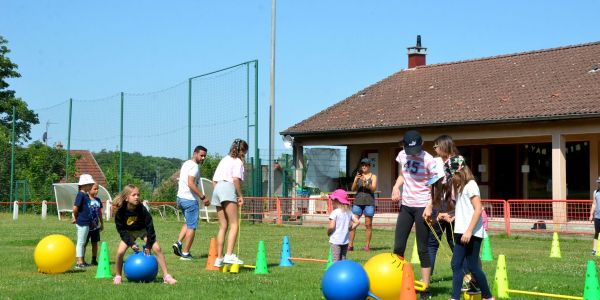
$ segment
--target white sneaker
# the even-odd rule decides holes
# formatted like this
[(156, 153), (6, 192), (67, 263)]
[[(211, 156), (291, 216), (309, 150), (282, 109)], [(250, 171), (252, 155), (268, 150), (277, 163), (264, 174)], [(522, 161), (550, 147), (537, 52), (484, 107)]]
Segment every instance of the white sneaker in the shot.
[(243, 264), (244, 262), (238, 258), (235, 254), (230, 254), (232, 255), (225, 255), (223, 261), (224, 263), (229, 264)]
[(223, 266), (223, 260), (225, 259), (221, 258), (218, 258), (220, 257), (216, 258), (214, 263), (214, 267), (218, 267), (219, 268)]

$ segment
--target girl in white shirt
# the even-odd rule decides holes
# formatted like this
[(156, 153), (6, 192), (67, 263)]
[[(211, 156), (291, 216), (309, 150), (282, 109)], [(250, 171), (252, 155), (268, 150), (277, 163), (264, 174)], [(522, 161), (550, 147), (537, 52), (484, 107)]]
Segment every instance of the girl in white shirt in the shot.
[(329, 199), (332, 200), (335, 208), (329, 216), (329, 224), (327, 232), (329, 236), (329, 241), (331, 246), (332, 260), (334, 263), (340, 260), (345, 260), (348, 249), (349, 237), (349, 233), (354, 230), (359, 224), (359, 218), (351, 212), (350, 207), (351, 204), (345, 191), (341, 189), (338, 189), (329, 195)]
[(468, 267), (478, 283), (481, 290), (483, 300), (488, 300), (493, 298), (488, 285), (486, 277), (479, 264), (479, 255), (484, 234), (484, 229), (482, 224), (481, 215), (482, 209), (479, 188), (469, 167), (465, 165), (464, 160), (458, 157), (454, 157), (449, 160), (449, 167), (450, 179), (455, 191), (458, 193), (455, 209), (455, 226), (454, 231), (455, 235), (454, 240), (458, 242), (455, 244), (451, 263), (453, 274), (453, 278), (452, 299), (460, 299), (461, 288), (463, 281), (464, 272), (462, 266), (463, 260), (466, 259)]
[[(230, 264), (243, 264), (243, 261), (238, 258), (233, 252), (237, 238), (239, 226), (238, 213), (238, 205), (241, 206), (244, 202), (241, 186), (241, 182), (244, 178), (244, 159), (248, 149), (248, 145), (246, 141), (237, 138), (232, 144), (228, 155), (221, 160), (215, 171), (213, 178), (214, 191), (210, 204), (216, 206), (219, 223), (219, 231), (217, 235), (217, 257), (214, 264), (215, 267), (221, 267), (223, 263)], [(223, 257), (223, 252), (225, 237), (228, 228), (229, 229), (227, 251)]]

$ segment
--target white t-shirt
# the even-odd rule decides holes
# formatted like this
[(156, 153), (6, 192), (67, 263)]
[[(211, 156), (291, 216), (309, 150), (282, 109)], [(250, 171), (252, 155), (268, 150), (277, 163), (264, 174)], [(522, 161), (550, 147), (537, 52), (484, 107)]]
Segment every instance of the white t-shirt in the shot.
[(345, 245), (349, 243), (349, 227), (351, 223), (352, 219), (352, 212), (349, 210), (345, 211), (340, 208), (335, 208), (337, 209), (333, 210), (329, 217), (330, 220), (335, 220), (336, 224), (336, 227), (334, 231), (331, 235), (329, 241), (331, 244), (338, 245)]
[(402, 205), (413, 207), (425, 207), (431, 198), (431, 193), (430, 188), (427, 183), (431, 178), (437, 174), (435, 170), (436, 166), (436, 161), (430, 154), (423, 150), (419, 155), (406, 155), (405, 151), (403, 150), (397, 155), (396, 160), (400, 165), (402, 174), (404, 177), (404, 182), (402, 190)]
[(227, 181), (233, 183), (233, 177), (238, 178), (243, 181), (244, 179), (244, 166), (243, 161), (239, 158), (233, 158), (228, 155), (223, 157), (219, 163), (216, 169), (212, 180), (216, 182), (221, 181)]
[[(477, 184), (473, 179), (464, 186), (463, 191), (459, 194), (456, 202), (455, 213), (455, 227), (454, 232), (460, 234), (464, 233), (467, 229), (470, 223), (474, 213), (474, 208), (471, 202), (471, 198), (475, 196), (480, 196), (480, 192)], [(477, 222), (473, 230), (473, 236), (484, 238), (484, 230), (481, 217), (480, 217)]]
[(184, 162), (181, 168), (178, 183), (178, 188), (177, 197), (184, 199), (191, 200), (198, 200), (198, 196), (191, 192), (191, 191), (188, 185), (188, 176), (191, 176), (195, 178), (194, 182), (197, 182), (199, 175), (199, 168), (197, 163), (192, 160), (188, 160)]

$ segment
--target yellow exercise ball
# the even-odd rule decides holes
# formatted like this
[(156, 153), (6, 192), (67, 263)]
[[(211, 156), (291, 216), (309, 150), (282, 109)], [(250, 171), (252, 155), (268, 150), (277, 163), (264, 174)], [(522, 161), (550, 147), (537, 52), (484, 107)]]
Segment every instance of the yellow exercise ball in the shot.
[(54, 234), (45, 237), (36, 246), (34, 253), (34, 259), (39, 272), (43, 273), (56, 274), (63, 273), (71, 268), (75, 261), (75, 255), (76, 255), (74, 243), (66, 236), (58, 234)]
[(370, 291), (382, 300), (392, 299), (396, 300), (400, 298), (403, 273), (403, 265), (406, 261), (399, 255), (391, 253), (384, 253), (374, 256), (365, 263), (364, 268), (368, 276), (370, 284)]

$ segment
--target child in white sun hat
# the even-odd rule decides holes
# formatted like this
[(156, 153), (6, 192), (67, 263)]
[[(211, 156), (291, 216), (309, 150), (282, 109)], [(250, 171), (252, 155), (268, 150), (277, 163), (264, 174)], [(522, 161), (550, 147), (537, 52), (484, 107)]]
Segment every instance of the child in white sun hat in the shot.
[(89, 266), (84, 260), (84, 254), (85, 245), (89, 232), (92, 219), (91, 217), (90, 200), (88, 193), (95, 183), (95, 182), (91, 175), (87, 174), (82, 174), (79, 179), (78, 185), (79, 191), (75, 198), (72, 216), (71, 223), (76, 225), (77, 233), (76, 256), (77, 259), (76, 264), (76, 269), (82, 269)]

